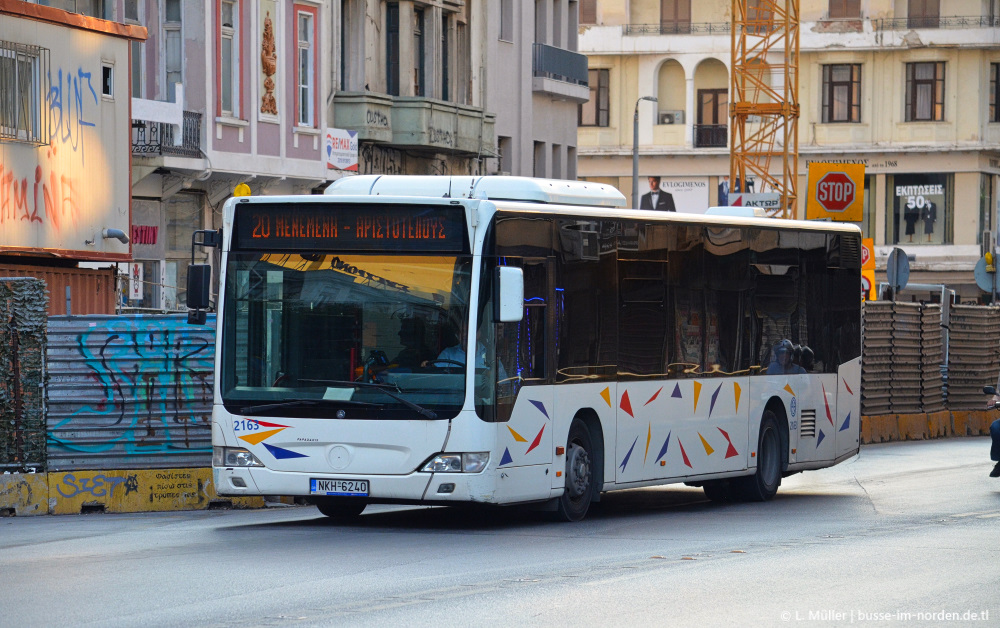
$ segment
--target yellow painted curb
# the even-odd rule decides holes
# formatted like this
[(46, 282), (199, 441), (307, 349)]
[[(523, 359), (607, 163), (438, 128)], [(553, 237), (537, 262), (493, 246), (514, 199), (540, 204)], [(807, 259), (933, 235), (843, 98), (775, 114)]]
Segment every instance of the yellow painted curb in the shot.
[(182, 469), (49, 472), (48, 477), (48, 513), (53, 514), (74, 514), (90, 510), (108, 512), (140, 512), (208, 509), (212, 503), (228, 503), (237, 508), (260, 508), (264, 506), (263, 497), (230, 498), (217, 496), (212, 483), (212, 470), (208, 468), (182, 468)]
[(47, 473), (38, 473), (20, 474), (0, 474), (0, 511), (18, 516), (42, 515), (47, 513), (48, 492)]

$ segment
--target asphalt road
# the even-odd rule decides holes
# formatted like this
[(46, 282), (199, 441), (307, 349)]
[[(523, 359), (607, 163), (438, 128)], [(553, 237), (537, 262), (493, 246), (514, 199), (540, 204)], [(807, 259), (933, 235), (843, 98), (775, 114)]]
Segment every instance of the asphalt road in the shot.
[(1000, 479), (990, 479), (987, 437), (868, 446), (854, 459), (832, 468), (788, 477), (773, 502), (761, 504), (712, 504), (696, 489), (678, 486), (611, 493), (581, 524), (550, 523), (542, 514), (511, 509), (480, 511), (434, 508), (372, 507), (352, 526), (333, 526), (312, 507), (123, 515), (48, 516), (0, 519), (0, 626), (388, 626), (565, 626), (819, 626), (852, 624), (875, 626), (1000, 626)]

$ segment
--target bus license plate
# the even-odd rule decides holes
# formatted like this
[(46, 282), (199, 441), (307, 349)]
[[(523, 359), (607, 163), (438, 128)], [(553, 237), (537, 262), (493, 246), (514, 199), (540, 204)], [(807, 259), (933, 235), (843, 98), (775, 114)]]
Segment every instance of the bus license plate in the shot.
[(368, 480), (347, 480), (317, 479), (314, 478), (310, 480), (310, 493), (317, 495), (330, 495), (367, 497), (369, 494), (369, 484)]

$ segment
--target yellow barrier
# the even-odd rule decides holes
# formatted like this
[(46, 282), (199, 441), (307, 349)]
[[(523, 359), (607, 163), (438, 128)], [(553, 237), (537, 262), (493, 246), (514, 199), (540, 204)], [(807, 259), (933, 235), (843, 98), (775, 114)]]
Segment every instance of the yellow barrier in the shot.
[(208, 509), (212, 505), (239, 508), (263, 508), (264, 500), (260, 497), (245, 497), (233, 498), (220, 496), (214, 491), (211, 468), (184, 468), (151, 470), (100, 470), (0, 475), (0, 514), (14, 514), (18, 516), (45, 514), (75, 514), (87, 511), (110, 512), (140, 512)]
[(866, 444), (904, 440), (921, 440), (940, 437), (985, 435), (989, 433), (989, 425), (1000, 416), (1000, 412), (994, 411), (976, 410), (978, 411), (947, 411), (925, 414), (896, 414), (872, 416), (862, 416), (861, 433), (861, 443)]
[(47, 473), (34, 473), (30, 474), (0, 474), (0, 511), (7, 515), (13, 514), (19, 516), (42, 515), (47, 513), (48, 492)]
[(88, 508), (101, 509), (106, 512), (139, 512), (207, 509), (213, 501), (229, 501), (234, 507), (255, 508), (263, 507), (263, 498), (239, 498), (219, 497), (213, 488), (211, 468), (189, 468), (183, 469), (49, 472), (49, 513), (54, 514), (78, 513)]

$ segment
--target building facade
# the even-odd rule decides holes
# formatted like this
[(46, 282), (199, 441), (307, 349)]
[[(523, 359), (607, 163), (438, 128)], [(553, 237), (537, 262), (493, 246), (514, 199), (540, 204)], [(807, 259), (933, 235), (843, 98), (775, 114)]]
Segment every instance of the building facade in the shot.
[[(799, 84), (799, 217), (804, 217), (809, 162), (864, 163), (866, 168), (864, 218), (859, 226), (876, 244), (877, 280), (885, 280), (884, 264), (889, 251), (898, 245), (911, 257), (910, 283), (948, 284), (967, 302), (980, 297), (972, 275), (983, 244), (997, 228), (998, 201), (997, 176), (1000, 172), (1000, 32), (996, 0), (956, 0), (930, 3), (917, 0), (801, 0)], [(627, 192), (632, 187), (633, 115), (638, 106), (640, 192), (647, 190), (649, 176), (661, 176), (661, 189), (673, 193), (679, 211), (702, 211), (710, 205), (725, 204), (728, 191), (741, 191), (729, 183), (729, 143), (730, 2), (711, 0), (703, 4), (682, 0), (588, 0), (581, 5), (580, 48), (589, 58), (591, 99), (579, 109), (579, 177), (609, 183)], [(638, 102), (643, 96), (656, 97), (657, 102)]]
[(46, 280), (50, 294), (50, 314), (113, 312), (114, 276), (78, 267), (84, 261), (116, 262), (131, 260), (129, 172), (129, 43), (144, 40), (146, 30), (53, 8), (14, 0), (0, 2), (0, 276), (34, 276)]
[[(210, 0), (204, 3), (175, 0), (124, 0), (114, 3), (115, 20), (147, 26), (149, 39), (132, 50), (133, 127), (132, 132), (133, 261), (128, 270), (129, 280), (121, 298), (130, 311), (184, 309), (186, 271), (191, 259), (192, 233), (198, 229), (214, 229), (221, 225), (221, 206), (239, 183), (247, 183), (254, 194), (306, 194), (322, 186), (330, 175), (324, 155), (333, 64), (330, 3), (290, 0)], [(196, 259), (211, 257), (198, 249)]]
[(427, 1), (337, 0), (338, 26), (335, 33), (337, 66), (332, 112), (334, 127), (358, 132), (358, 171), (363, 174), (485, 174), (487, 160), (495, 154), (494, 115), (486, 106), (486, 54), (485, 39), (488, 5), (485, 1), (431, 0)]
[(577, 107), (589, 99), (587, 59), (577, 51), (579, 3), (574, 0), (539, 0), (533, 3), (516, 0), (500, 0), (489, 3), (492, 18), (488, 20), (489, 61), (488, 73), (488, 100), (492, 110), (497, 112), (496, 123), (498, 159), (490, 171), (522, 176), (575, 179), (577, 158)]

